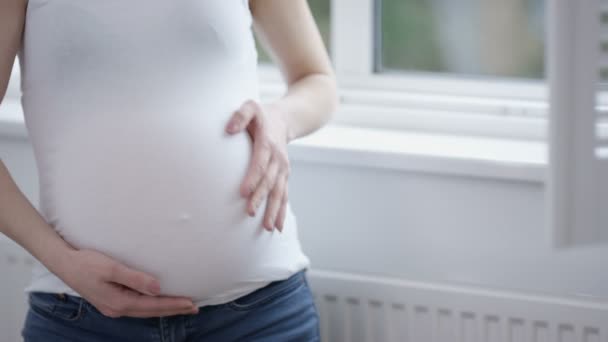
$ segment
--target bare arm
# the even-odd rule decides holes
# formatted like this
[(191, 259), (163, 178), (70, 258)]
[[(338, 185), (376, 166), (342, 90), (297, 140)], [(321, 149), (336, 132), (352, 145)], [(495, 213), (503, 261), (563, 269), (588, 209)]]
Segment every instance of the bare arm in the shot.
[(327, 52), (306, 0), (250, 0), (250, 5), (254, 18), (254, 29), (261, 42), (270, 52), (273, 59), (280, 69), (288, 85), (288, 91), (280, 100), (274, 103), (287, 117), (289, 141), (312, 133), (327, 122), (335, 110), (338, 102), (335, 78)]
[(336, 82), (329, 58), (317, 27), (306, 0), (250, 0), (250, 6), (254, 19), (254, 28), (262, 43), (266, 47), (281, 70), (288, 87), (287, 92), (277, 101), (265, 104), (248, 101), (242, 105), (228, 122), (226, 129), (229, 133), (234, 134), (246, 128), (254, 141), (254, 149), (249, 168), (240, 188), (241, 195), (249, 198), (246, 210), (253, 217), (265, 197), (268, 197), (263, 224), (268, 231), (276, 229), (282, 231), (286, 215), (288, 199), (288, 179), (290, 172), (290, 164), (287, 152), (287, 144), (291, 141), (314, 132), (329, 121), (338, 103)]
[[(62, 264), (62, 259), (67, 253), (72, 248), (51, 229), (21, 192), (13, 180), (3, 162), (0, 159), (0, 231), (25, 248), (39, 260), (55, 271), (59, 271), (57, 265)], [(5, 95), (16, 55), (20, 46), (24, 22), (26, 0), (1, 0), (0, 6), (0, 104)]]
[(6, 92), (15, 57), (20, 46), (20, 42), (24, 23), (25, 11), (25, 4), (26, 0), (2, 0), (0, 3), (0, 104)]
[[(77, 250), (60, 237), (38, 212), (20, 190), (14, 181), (4, 163), (0, 159), (0, 233), (4, 234), (23, 247), (50, 270), (99, 309), (102, 313), (115, 317), (125, 315), (143, 317), (190, 313), (195, 311), (191, 299), (155, 296), (159, 293), (158, 281), (150, 275), (134, 270), (96, 251), (84, 250)], [(0, 104), (4, 97), (15, 58), (21, 44), (27, 0), (0, 0)]]
[[(37, 211), (18, 188), (1, 159), (0, 161), (0, 231), (29, 251), (36, 258), (55, 271), (59, 271), (58, 265), (65, 264), (62, 260), (72, 248), (44, 221)], [(5, 95), (16, 55), (20, 47), (25, 15), (26, 0), (1, 0), (0, 5), (0, 104)]]

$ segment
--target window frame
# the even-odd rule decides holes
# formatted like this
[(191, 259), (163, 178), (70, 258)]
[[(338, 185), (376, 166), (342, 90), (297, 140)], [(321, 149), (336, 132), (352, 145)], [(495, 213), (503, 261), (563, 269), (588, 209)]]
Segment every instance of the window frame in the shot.
[[(420, 130), (430, 132), (532, 140), (545, 140), (548, 102), (548, 85), (546, 80), (538, 80), (492, 77), (478, 77), (427, 72), (402, 72), (396, 71), (377, 73), (380, 54), (380, 0), (330, 0), (330, 53), (340, 88), (341, 106), (333, 122), (348, 125), (403, 130)], [(268, 65), (260, 65), (260, 76), (267, 99), (278, 95), (277, 89), (282, 89), (278, 83), (283, 81), (276, 69)], [(443, 104), (439, 111), (434, 101)], [(423, 101), (411, 100), (418, 95)]]

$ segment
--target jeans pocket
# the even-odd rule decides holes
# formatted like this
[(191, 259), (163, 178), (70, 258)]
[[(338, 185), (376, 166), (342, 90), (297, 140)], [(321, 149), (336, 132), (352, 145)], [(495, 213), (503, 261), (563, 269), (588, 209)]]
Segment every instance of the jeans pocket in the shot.
[(58, 318), (62, 320), (75, 322), (82, 319), (85, 311), (84, 308), (84, 299), (79, 297), (62, 294), (38, 292), (31, 292), (28, 297), (29, 304), (31, 311), (45, 318)]
[(305, 285), (305, 276), (304, 271), (300, 271), (287, 279), (273, 282), (266, 286), (247, 295), (241, 297), (233, 301), (228, 303), (228, 307), (237, 311), (246, 311), (256, 309), (277, 299), (290, 294), (291, 292), (295, 292), (300, 287)]

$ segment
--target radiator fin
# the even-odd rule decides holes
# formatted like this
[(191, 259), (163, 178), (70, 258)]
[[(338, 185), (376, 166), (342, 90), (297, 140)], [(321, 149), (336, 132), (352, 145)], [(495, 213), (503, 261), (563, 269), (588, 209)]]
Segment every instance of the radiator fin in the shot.
[(494, 293), (480, 289), (476, 292), (469, 289), (418, 283), (411, 283), (372, 277), (350, 276), (335, 272), (314, 271), (308, 274), (314, 292), (320, 301), (318, 305), (322, 319), (322, 336), (324, 341), (335, 342), (367, 341), (372, 342), (564, 342), (608, 342), (608, 305), (598, 305), (599, 301), (568, 302), (566, 298), (536, 297), (524, 294), (518, 296), (498, 292)]

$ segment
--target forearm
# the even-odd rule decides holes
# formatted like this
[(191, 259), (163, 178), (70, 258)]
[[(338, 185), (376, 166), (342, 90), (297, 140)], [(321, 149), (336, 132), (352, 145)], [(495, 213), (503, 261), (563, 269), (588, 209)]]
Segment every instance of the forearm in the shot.
[(322, 74), (311, 74), (300, 79), (289, 86), (287, 93), (273, 104), (278, 107), (279, 111), (285, 115), (288, 128), (288, 142), (309, 134), (317, 130), (330, 120), (337, 106), (338, 101), (335, 80), (332, 75)]
[(4, 163), (0, 159), (0, 232), (4, 234), (27, 250), (37, 259), (53, 272), (57, 274), (61, 273), (61, 265), (65, 265), (65, 261), (68, 257), (69, 253), (75, 249), (59, 236), (56, 232), (44, 219), (20, 190), (12, 178)]

